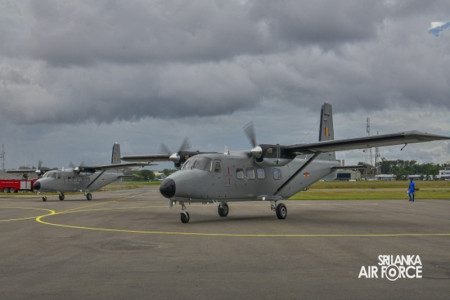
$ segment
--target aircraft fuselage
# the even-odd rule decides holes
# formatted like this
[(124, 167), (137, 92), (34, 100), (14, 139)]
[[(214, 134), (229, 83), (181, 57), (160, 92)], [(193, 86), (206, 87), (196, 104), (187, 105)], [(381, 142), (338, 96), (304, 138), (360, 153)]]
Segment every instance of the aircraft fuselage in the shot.
[(278, 165), (275, 160), (258, 163), (253, 157), (249, 157), (244, 151), (227, 154), (210, 154), (198, 155), (189, 159), (181, 170), (166, 178), (161, 187), (161, 194), (175, 202), (219, 202), (263, 200), (276, 201), (287, 198), (305, 189), (313, 183), (333, 173), (333, 167), (339, 166), (339, 161), (316, 160), (310, 164), (278, 191), (281, 186), (303, 165), (307, 162), (308, 158), (299, 156), (289, 161), (281, 161)]
[(99, 171), (92, 173), (75, 173), (71, 170), (67, 171), (49, 171), (34, 184), (39, 183), (39, 192), (56, 192), (60, 193), (71, 192), (79, 192), (94, 191), (100, 189), (100, 188), (117, 180), (121, 174), (113, 171), (105, 172)]

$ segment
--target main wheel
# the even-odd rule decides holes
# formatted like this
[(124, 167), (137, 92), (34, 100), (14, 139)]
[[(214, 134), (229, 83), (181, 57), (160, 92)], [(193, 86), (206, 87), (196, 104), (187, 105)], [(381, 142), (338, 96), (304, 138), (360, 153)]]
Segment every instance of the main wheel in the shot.
[(90, 201), (91, 199), (92, 201), (92, 194), (91, 193), (87, 193), (86, 195), (86, 199)]
[(281, 203), (277, 205), (276, 210), (276, 214), (279, 220), (280, 219), (285, 219), (287, 216), (287, 209), (285, 205)]
[(63, 201), (65, 198), (64, 194), (62, 192), (59, 196), (59, 200)]
[(42, 199), (42, 201), (46, 202), (47, 201), (47, 197), (45, 196), (43, 196)]
[(224, 203), (219, 204), (218, 208), (218, 212), (219, 216), (224, 217), (226, 217), (227, 216), (229, 212), (229, 208), (227, 203), (223, 202)]
[(184, 223), (188, 223), (190, 219), (190, 216), (188, 212), (186, 211), (180, 213), (181, 222)]

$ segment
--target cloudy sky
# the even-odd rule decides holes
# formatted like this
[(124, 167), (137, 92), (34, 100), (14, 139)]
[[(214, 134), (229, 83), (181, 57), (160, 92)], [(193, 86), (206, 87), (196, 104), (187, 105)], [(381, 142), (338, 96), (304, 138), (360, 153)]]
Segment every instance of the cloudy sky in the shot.
[[(67, 166), (69, 162), (95, 164), (109, 162), (113, 142), (120, 142), (123, 155), (158, 153), (162, 142), (175, 152), (185, 137), (189, 137), (193, 150), (222, 151), (226, 145), (232, 150), (247, 150), (250, 145), (242, 129), (247, 122), (254, 121), (258, 143), (303, 143), (317, 141), (320, 105), (326, 101), (333, 103), (335, 138), (366, 136), (366, 117), (370, 118), (372, 135), (413, 129), (450, 136), (450, 30), (444, 30), (438, 38), (427, 32), (431, 21), (450, 22), (450, 1), (360, 1), (234, 0), (150, 1), (131, 0), (123, 1), (66, 1), (50, 0), (28, 1), (0, 0), (0, 143), (5, 145), (6, 169), (35, 164), (41, 159), (46, 166)], [(412, 159), (422, 162), (444, 163), (450, 160), (448, 142), (434, 142), (420, 145), (381, 148), (381, 156), (390, 159)], [(366, 160), (363, 151), (340, 152), (337, 156), (351, 164)]]

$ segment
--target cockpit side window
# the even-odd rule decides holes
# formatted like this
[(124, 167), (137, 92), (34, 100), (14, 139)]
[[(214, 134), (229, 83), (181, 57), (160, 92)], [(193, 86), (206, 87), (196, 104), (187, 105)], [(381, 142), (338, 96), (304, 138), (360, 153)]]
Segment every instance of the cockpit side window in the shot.
[(240, 168), (239, 168), (237, 169), (236, 170), (236, 178), (238, 179), (242, 179), (240, 180), (244, 179), (244, 170)]
[(222, 170), (221, 165), (221, 161), (219, 160), (215, 160), (214, 163), (214, 172), (217, 173), (221, 173)]

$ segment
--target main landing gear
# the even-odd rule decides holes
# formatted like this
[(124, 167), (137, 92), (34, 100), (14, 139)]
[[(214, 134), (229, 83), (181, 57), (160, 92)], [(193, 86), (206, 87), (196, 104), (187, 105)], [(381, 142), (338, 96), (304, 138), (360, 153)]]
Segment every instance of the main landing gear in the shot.
[(276, 201), (273, 201), (271, 205), (271, 210), (276, 212), (278, 219), (285, 219), (287, 216), (287, 210), (286, 206), (282, 203), (276, 204)]
[[(278, 219), (286, 219), (287, 215), (287, 207), (282, 203), (277, 204), (277, 202), (272, 200), (271, 205), (271, 210), (275, 212), (277, 216)], [(180, 217), (181, 222), (184, 223), (189, 223), (190, 219), (190, 214), (186, 211), (186, 207), (184, 202), (179, 202), (181, 206)], [(229, 211), (229, 207), (227, 203), (225, 202), (221, 202), (218, 207), (218, 212), (219, 216), (224, 217), (228, 215)], [(171, 202), (171, 207), (175, 203)]]

